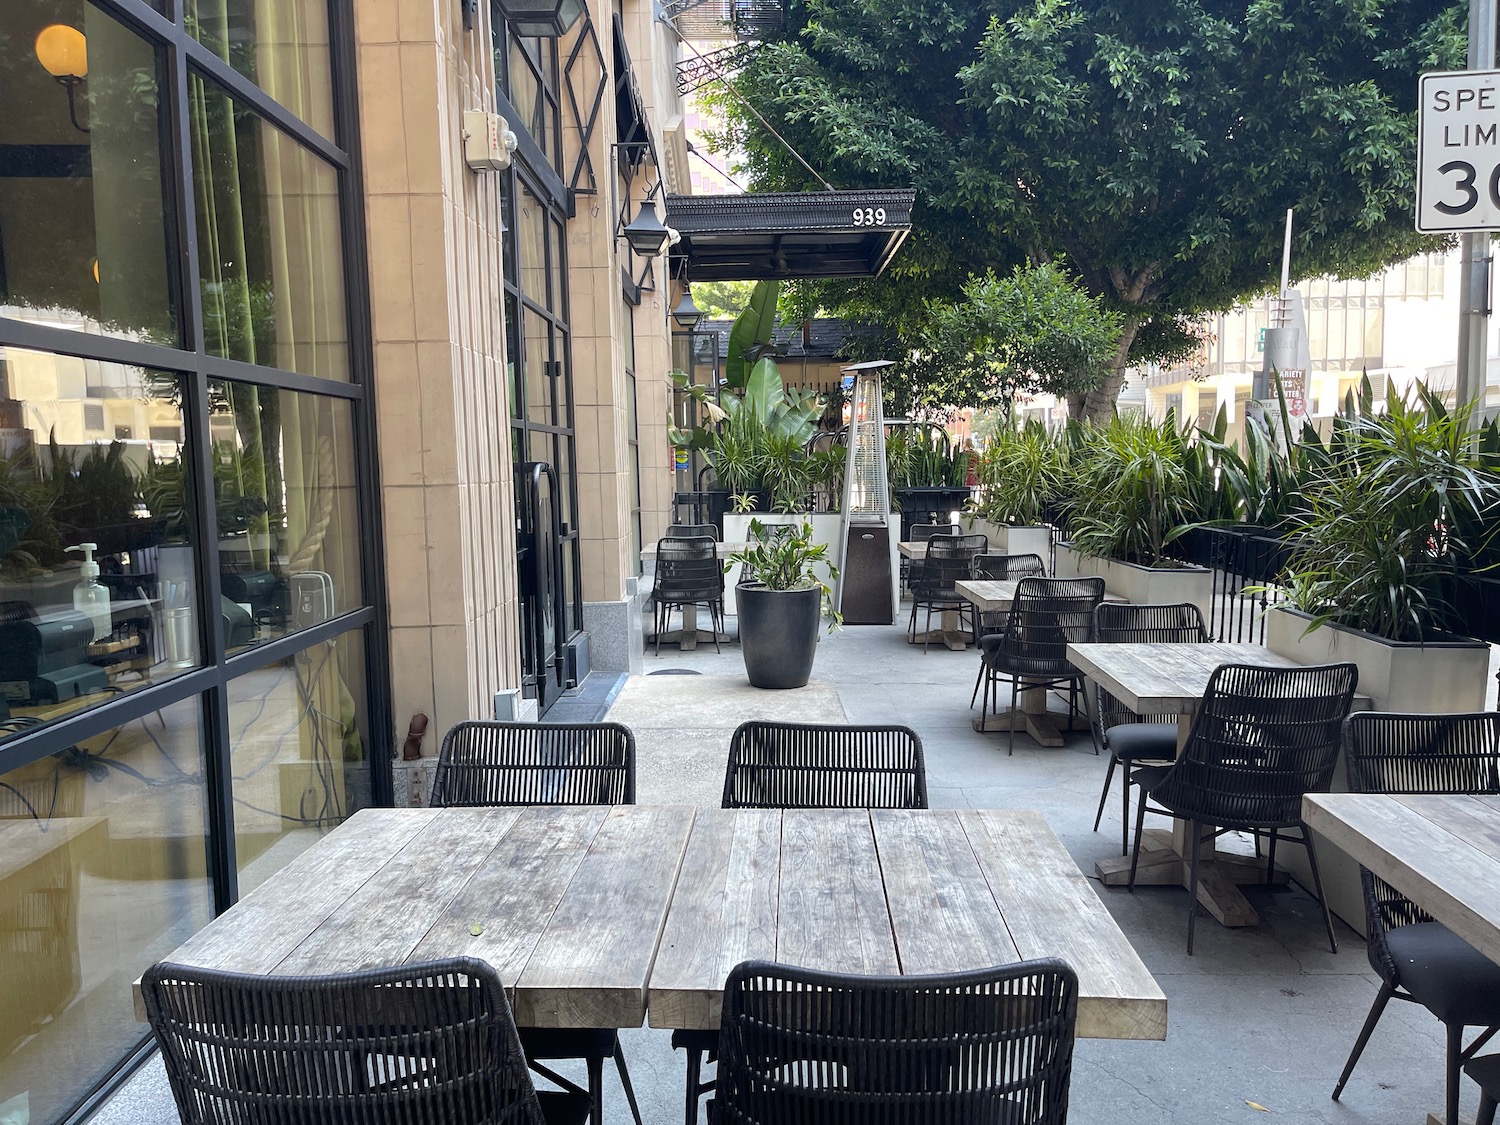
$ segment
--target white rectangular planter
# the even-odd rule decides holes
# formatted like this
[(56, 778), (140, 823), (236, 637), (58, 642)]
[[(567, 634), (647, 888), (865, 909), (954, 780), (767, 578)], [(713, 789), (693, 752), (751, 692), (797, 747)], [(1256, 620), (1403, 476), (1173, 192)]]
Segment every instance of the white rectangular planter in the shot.
[[(1484, 711), (1489, 666), (1489, 646), (1483, 641), (1464, 639), (1421, 644), (1392, 642), (1363, 632), (1336, 625), (1322, 625), (1308, 632), (1311, 615), (1283, 607), (1272, 607), (1266, 622), (1266, 646), (1275, 652), (1305, 664), (1352, 662), (1359, 668), (1358, 694), (1369, 698), (1373, 710), (1418, 713)], [(1357, 864), (1320, 835), (1317, 839), (1320, 867), (1331, 910), (1363, 935), (1364, 931), (1364, 905)], [(1278, 851), (1278, 857), (1305, 887), (1313, 886), (1304, 849), (1293, 847)], [(1347, 791), (1345, 764), (1341, 756), (1333, 780), (1333, 791)]]
[[(841, 549), (839, 541), (843, 517), (837, 514), (777, 513), (726, 513), (724, 517), (724, 543), (744, 543), (750, 540), (750, 520), (755, 519), (767, 526), (778, 525), (799, 525), (805, 521), (811, 521), (813, 542), (828, 545), (828, 560), (835, 566)], [(725, 612), (732, 615), (738, 613), (734, 587), (739, 577), (737, 565), (726, 576)], [(820, 579), (832, 589), (836, 585), (827, 565), (820, 565), (814, 568)], [(894, 540), (892, 550), (895, 559)]]
[(969, 518), (965, 517), (963, 522), (971, 532), (985, 534), (991, 545), (991, 553), (1012, 555), (1021, 554), (1037, 554), (1046, 564), (1051, 553), (1051, 528), (1044, 525), (1020, 526), (1000, 525), (979, 517)]
[(1212, 571), (1199, 567), (1152, 568), (1129, 563), (1083, 555), (1069, 545), (1059, 543), (1056, 548), (1055, 576), (1061, 578), (1098, 576), (1105, 579), (1107, 591), (1134, 604), (1162, 604), (1190, 602), (1198, 606), (1207, 622), (1211, 615), (1212, 589)]

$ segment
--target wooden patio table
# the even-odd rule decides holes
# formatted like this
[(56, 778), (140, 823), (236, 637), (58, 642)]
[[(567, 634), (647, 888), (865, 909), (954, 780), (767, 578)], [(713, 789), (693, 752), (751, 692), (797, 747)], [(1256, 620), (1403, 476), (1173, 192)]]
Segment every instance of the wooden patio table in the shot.
[(498, 969), (522, 1027), (637, 1027), (650, 1008), (653, 1026), (716, 1027), (718, 997), (729, 967), (747, 957), (771, 956), (802, 965), (863, 972), (923, 972), (972, 967), (1055, 953), (1075, 965), (1081, 980), (1080, 1035), (1157, 1039), (1165, 1037), (1165, 997), (1040, 814), (1023, 812), (722, 811), (681, 806), (361, 810), (165, 958), (178, 963), (266, 975), (330, 973), (459, 955), (478, 956)]
[[(1183, 747), (1214, 670), (1224, 663), (1249, 664), (1264, 667), (1300, 667), (1299, 663), (1257, 644), (1209, 642), (1205, 643), (1084, 643), (1067, 645), (1068, 659), (1136, 714), (1176, 714), (1178, 718), (1178, 751)], [(1252, 858), (1215, 852), (1211, 828), (1206, 828), (1200, 851), (1199, 902), (1222, 924), (1233, 927), (1258, 925), (1259, 917), (1236, 885), (1266, 882), (1265, 864)], [(1148, 829), (1141, 840), (1137, 885), (1188, 885), (1188, 822), (1174, 818), (1172, 830)], [(1130, 857), (1116, 857), (1097, 862), (1096, 875), (1106, 885), (1127, 885), (1129, 877)], [(1369, 700), (1356, 695), (1355, 709), (1368, 708)], [(1288, 874), (1277, 869), (1273, 879), (1285, 883)]]

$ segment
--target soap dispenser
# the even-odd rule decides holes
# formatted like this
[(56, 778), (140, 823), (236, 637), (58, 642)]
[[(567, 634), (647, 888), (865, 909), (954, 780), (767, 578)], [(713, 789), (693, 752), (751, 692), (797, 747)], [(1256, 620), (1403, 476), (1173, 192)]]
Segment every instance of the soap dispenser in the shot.
[(113, 630), (109, 590), (97, 581), (100, 570), (92, 555), (98, 546), (94, 543), (84, 543), (66, 548), (67, 552), (78, 551), (83, 552), (84, 560), (81, 566), (81, 578), (72, 591), (74, 608), (88, 617), (92, 623), (94, 641), (101, 640), (109, 636)]

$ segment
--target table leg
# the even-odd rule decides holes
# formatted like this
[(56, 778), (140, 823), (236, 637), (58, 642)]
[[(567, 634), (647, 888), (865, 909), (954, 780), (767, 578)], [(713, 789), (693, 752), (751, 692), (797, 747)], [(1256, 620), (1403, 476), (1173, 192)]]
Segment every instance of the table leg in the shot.
[[(1043, 685), (1023, 687), (1019, 694), (1019, 708), (1017, 714), (1017, 730), (1022, 730), (1041, 746), (1058, 749), (1064, 745), (1063, 731), (1087, 730), (1086, 720), (1067, 714), (1050, 713), (1047, 709), (1047, 688)], [(980, 733), (1008, 732), (1010, 728), (1010, 708), (987, 715), (983, 720), (977, 718), (972, 721), (973, 728)]]
[[(1254, 858), (1217, 852), (1213, 826), (1203, 826), (1197, 901), (1224, 926), (1239, 927), (1258, 925), (1258, 915), (1239, 889), (1239, 885), (1267, 883), (1265, 862)], [(1190, 842), (1188, 821), (1174, 819), (1171, 830), (1149, 829), (1142, 835), (1136, 885), (1175, 885), (1187, 887), (1190, 877)], [(1111, 857), (1096, 863), (1096, 875), (1105, 886), (1123, 886), (1129, 884), (1130, 857)], [(1178, 750), (1184, 745), (1192, 722), (1192, 715), (1179, 716)], [(1289, 881), (1288, 873), (1278, 868), (1271, 874), (1270, 883), (1281, 884)]]
[[(677, 643), (681, 651), (694, 651), (699, 643), (713, 643), (717, 635), (711, 630), (703, 630), (698, 627), (698, 616), (699, 606), (694, 602), (682, 606), (682, 629), (663, 632), (659, 640), (670, 643)], [(731, 638), (726, 634), (718, 634), (717, 639), (722, 642), (726, 642)], [(652, 644), (656, 640), (655, 636), (646, 638), (646, 644)]]
[(939, 628), (908, 635), (908, 642), (914, 644), (927, 644), (940, 643), (954, 651), (964, 651), (971, 642), (971, 635), (961, 628), (961, 620), (957, 611), (948, 610), (941, 613)]

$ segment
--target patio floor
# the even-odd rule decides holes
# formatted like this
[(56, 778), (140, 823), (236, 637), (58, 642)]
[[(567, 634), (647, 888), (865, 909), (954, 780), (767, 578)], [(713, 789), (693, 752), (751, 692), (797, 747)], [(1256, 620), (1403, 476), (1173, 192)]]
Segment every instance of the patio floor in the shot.
[[(1100, 889), (1102, 898), (1169, 997), (1169, 1035), (1165, 1043), (1078, 1040), (1073, 1081), (1073, 1121), (1133, 1125), (1199, 1125), (1276, 1120), (1354, 1125), (1419, 1125), (1442, 1104), (1442, 1024), (1414, 1004), (1390, 1005), (1340, 1103), (1328, 1094), (1378, 987), (1358, 934), (1339, 924), (1340, 953), (1329, 954), (1316, 901), (1296, 888), (1247, 890), (1263, 921), (1258, 928), (1231, 931), (1200, 918), (1195, 957), (1185, 955), (1185, 891), (1165, 888)], [(924, 741), (932, 806), (1040, 809), (1087, 875), (1097, 860), (1119, 853), (1118, 802), (1112, 800), (1098, 835), (1090, 830), (1105, 767), (1085, 733), (1073, 734), (1061, 750), (1043, 750), (1019, 734), (1013, 758), (1005, 755), (1004, 736), (972, 731), (968, 703), (978, 656), (933, 647), (926, 654), (904, 643), (903, 626), (851, 626), (822, 639), (810, 688), (792, 692), (757, 692), (745, 683), (738, 645), (645, 656), (646, 673), (686, 669), (703, 675), (632, 678), (616, 694), (608, 716), (635, 728), (639, 745), (638, 799), (643, 803), (718, 803), (730, 730), (748, 716), (808, 722), (827, 714), (853, 722), (901, 722), (913, 727)], [(623, 1035), (644, 1119), (655, 1124), (682, 1121), (684, 1061), (670, 1050), (667, 1032), (640, 1029)], [(97, 1125), (154, 1125), (175, 1117), (160, 1067), (153, 1061), (91, 1119)], [(630, 1120), (623, 1098), (611, 1076), (605, 1115), (616, 1125)], [(1478, 1096), (1469, 1085), (1463, 1105), (1471, 1113)]]

